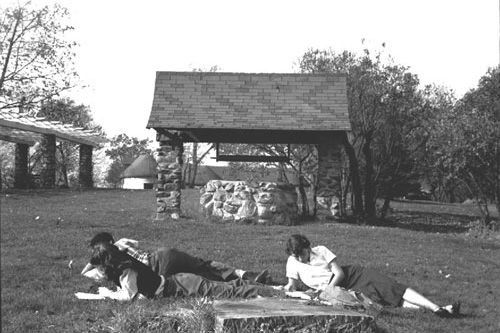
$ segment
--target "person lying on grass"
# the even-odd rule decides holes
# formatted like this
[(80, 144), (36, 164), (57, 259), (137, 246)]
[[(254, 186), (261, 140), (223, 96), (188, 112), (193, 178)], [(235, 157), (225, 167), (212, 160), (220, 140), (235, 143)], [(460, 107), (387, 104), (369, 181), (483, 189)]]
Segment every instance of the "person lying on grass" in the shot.
[(439, 306), (411, 288), (397, 282), (376, 270), (355, 265), (339, 266), (336, 261), (336, 256), (327, 248), (321, 245), (311, 248), (310, 242), (305, 236), (297, 234), (292, 236), (287, 240), (286, 251), (289, 256), (286, 265), (286, 275), (289, 282), (282, 288), (287, 291), (295, 291), (300, 280), (307, 286), (318, 292), (324, 290), (327, 286), (340, 287), (350, 290), (361, 292), (373, 301), (384, 306), (419, 308), (425, 308), (440, 316), (447, 317), (459, 315), (460, 304), (459, 302), (446, 306)]
[(157, 274), (148, 266), (120, 250), (113, 244), (101, 242), (95, 245), (89, 262), (108, 280), (114, 282), (118, 288), (116, 292), (104, 287), (99, 287), (99, 299), (108, 298), (125, 301), (140, 298), (171, 297), (184, 297), (191, 296), (204, 297), (229, 298), (280, 297), (286, 296), (285, 292), (266, 285), (240, 279), (236, 279), (228, 282), (222, 281), (213, 281), (192, 273), (181, 273), (165, 276)]
[[(271, 284), (272, 280), (267, 270), (257, 273), (235, 268), (216, 261), (209, 261), (192, 256), (187, 253), (174, 249), (161, 248), (152, 252), (143, 251), (138, 248), (138, 242), (132, 239), (122, 238), (115, 242), (113, 236), (107, 232), (100, 232), (93, 237), (90, 242), (91, 249), (98, 244), (103, 243), (113, 244), (134, 258), (153, 269), (158, 275), (168, 276), (180, 273), (191, 273), (202, 276), (207, 279), (215, 281), (229, 281), (237, 279), (250, 280), (265, 284)], [(94, 267), (89, 263), (82, 271), (82, 275), (92, 275), (96, 272), (87, 273)]]

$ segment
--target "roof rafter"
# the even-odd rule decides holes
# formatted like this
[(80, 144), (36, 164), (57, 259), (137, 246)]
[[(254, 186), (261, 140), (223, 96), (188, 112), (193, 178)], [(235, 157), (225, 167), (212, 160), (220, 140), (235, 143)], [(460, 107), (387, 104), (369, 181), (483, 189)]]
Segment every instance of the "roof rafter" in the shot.
[[(27, 139), (28, 135), (21, 136), (20, 131), (29, 132), (40, 134), (50, 134), (54, 135), (58, 138), (76, 143), (97, 147), (108, 140), (96, 132), (73, 127), (74, 126), (57, 121), (49, 121), (39, 117), (33, 117), (23, 114), (10, 111), (0, 111), (0, 133), (5, 140), (13, 142), (31, 144), (27, 142), (37, 141), (34, 139)], [(18, 132), (13, 132), (8, 133), (7, 129), (18, 130)], [(23, 141), (25, 142), (18, 142), (13, 140)]]

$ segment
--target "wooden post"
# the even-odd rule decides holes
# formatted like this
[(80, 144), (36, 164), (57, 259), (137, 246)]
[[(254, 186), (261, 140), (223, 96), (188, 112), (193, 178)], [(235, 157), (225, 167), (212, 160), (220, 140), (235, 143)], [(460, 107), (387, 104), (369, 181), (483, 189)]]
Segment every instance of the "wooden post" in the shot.
[(40, 146), (41, 154), (41, 163), (42, 167), (41, 174), (41, 187), (44, 189), (51, 189), (55, 187), (56, 173), (56, 159), (55, 155), (56, 151), (56, 136), (52, 134), (43, 134), (42, 137)]
[(15, 157), (14, 180), (14, 189), (24, 189), (28, 188), (29, 181), (28, 170), (29, 145), (20, 143), (17, 143), (15, 147)]
[(179, 218), (181, 211), (181, 194), (182, 176), (183, 154), (184, 150), (183, 143), (180, 139), (176, 140), (171, 137), (167, 137), (158, 133), (157, 138), (160, 146), (155, 156), (157, 162), (158, 174), (158, 182), (156, 191), (157, 213), (155, 221), (164, 221), (170, 218), (176, 220)]
[(79, 150), (79, 188), (93, 188), (93, 167), (92, 158), (93, 146), (81, 144)]

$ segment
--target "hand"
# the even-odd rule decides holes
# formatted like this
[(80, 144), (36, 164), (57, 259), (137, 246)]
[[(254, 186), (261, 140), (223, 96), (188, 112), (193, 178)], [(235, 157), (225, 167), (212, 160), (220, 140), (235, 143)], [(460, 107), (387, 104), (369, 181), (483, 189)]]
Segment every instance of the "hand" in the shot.
[(102, 296), (109, 296), (112, 292), (111, 290), (105, 287), (99, 287), (98, 290), (98, 294)]

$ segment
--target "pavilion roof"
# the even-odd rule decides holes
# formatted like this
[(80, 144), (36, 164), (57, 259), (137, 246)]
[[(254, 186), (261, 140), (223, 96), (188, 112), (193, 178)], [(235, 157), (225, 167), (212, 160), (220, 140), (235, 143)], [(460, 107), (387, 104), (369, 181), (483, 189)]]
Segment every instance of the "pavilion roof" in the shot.
[[(269, 141), (284, 135), (283, 140), (289, 142), (299, 135), (303, 137), (308, 135), (312, 136), (319, 132), (338, 132), (351, 130), (349, 117), (345, 74), (333, 73), (306, 74), (248, 73), (193, 72), (157, 72), (152, 109), (147, 127), (162, 131), (181, 131), (205, 142), (229, 140), (232, 135), (234, 140), (245, 140), (244, 136), (248, 133), (247, 141), (263, 139)], [(264, 135), (272, 135), (268, 139)], [(186, 134), (185, 140), (190, 140)]]
[(48, 121), (43, 118), (30, 116), (25, 114), (12, 111), (0, 110), (0, 139), (18, 143), (23, 143), (31, 145), (40, 140), (41, 134), (53, 134), (58, 138), (80, 144), (88, 145), (96, 147), (108, 141), (105, 137), (94, 131), (81, 128), (77, 128), (71, 125), (56, 121)]

